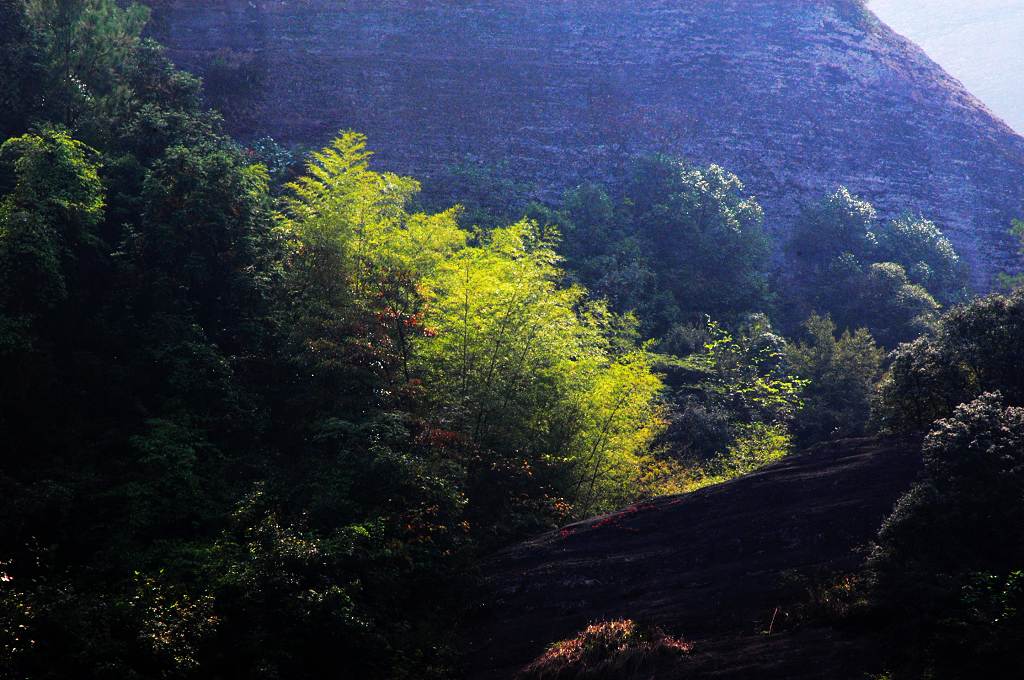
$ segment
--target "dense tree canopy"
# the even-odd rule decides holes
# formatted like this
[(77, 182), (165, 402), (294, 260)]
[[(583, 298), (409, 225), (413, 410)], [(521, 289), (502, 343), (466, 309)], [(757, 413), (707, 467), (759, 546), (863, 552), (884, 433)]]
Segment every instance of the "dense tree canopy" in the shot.
[[(776, 296), (767, 277), (770, 249), (761, 208), (736, 176), (715, 165), (699, 167), (665, 156), (638, 159), (618, 185), (580, 185), (554, 206), (520, 204), (527, 189), (504, 171), (469, 163), (446, 174), (444, 191), (422, 198), (418, 180), (372, 169), (364, 137), (348, 132), (306, 158), (265, 138), (245, 149), (222, 133), (219, 116), (204, 107), (200, 80), (173, 67), (160, 46), (142, 36), (148, 10), (114, 0), (0, 0), (0, 441), (0, 667), (19, 678), (441, 678), (454, 673), (454, 632), (475, 558), (512, 540), (661, 493), (683, 491), (749, 472), (808, 444), (869, 432), (868, 405), (884, 364), (882, 347), (897, 347), (880, 390), (879, 419), (892, 430), (922, 430), (941, 418), (926, 447), (929, 472), (885, 527), (875, 563), (880, 591), (920, 577), (899, 596), (915, 603), (936, 592), (970, 631), (966, 650), (993, 630), (974, 615), (1016, 608), (1022, 583), (1016, 533), (999, 545), (992, 518), (1017, 526), (1024, 293), (987, 298), (937, 315), (964, 295), (963, 265), (934, 223), (912, 216), (880, 225), (871, 206), (841, 189), (807, 212), (794, 232)], [(983, 652), (995, 660), (1020, 639), (1012, 625)], [(791, 343), (777, 330), (804, 322), (802, 337)], [(944, 552), (969, 548), (962, 563), (942, 563)], [(971, 595), (971, 609), (950, 594), (954, 585)], [(465, 207), (439, 200), (462, 194)]]
[[(419, 186), (410, 180), (368, 171), (361, 137), (349, 135), (316, 156), (309, 176), (295, 183), (288, 229), (300, 239), (301, 272), (308, 277), (331, 260), (346, 276), (317, 283), (335, 287), (343, 297), (303, 304), (304, 309), (338, 310), (351, 303), (370, 310), (381, 325), (378, 336), (399, 369), (385, 378), (422, 391), (428, 418), (461, 454), (475, 456), (487, 468), (518, 468), (535, 476), (536, 491), (517, 490), (536, 503), (562, 498), (585, 511), (594, 511), (636, 493), (646, 443), (658, 427), (657, 395), (661, 384), (650, 372), (649, 362), (628, 335), (628, 320), (620, 320), (600, 305), (587, 303), (584, 289), (560, 287), (561, 272), (554, 245), (537, 225), (527, 222), (475, 234), (458, 229), (456, 210), (433, 215), (407, 213), (404, 206)], [(500, 505), (504, 490), (495, 488), (473, 496)], [(493, 508), (488, 521), (517, 514), (516, 508)], [(304, 295), (316, 289), (303, 284)]]
[(585, 185), (567, 193), (559, 210), (546, 216), (564, 231), (568, 264), (592, 291), (610, 300), (617, 311), (636, 311), (644, 334), (657, 338), (677, 324), (703, 324), (705, 316), (735, 324), (747, 313), (765, 310), (767, 299), (767, 263), (770, 246), (762, 228), (763, 212), (755, 199), (745, 194), (741, 180), (719, 166), (696, 167), (663, 155), (637, 160), (618, 198), (612, 198), (604, 187)]
[(897, 613), (899, 624), (890, 631), (901, 678), (1010, 677), (1024, 672), (1020, 646), (1024, 639), (1024, 510), (1021, 475), (1024, 468), (1024, 408), (1008, 407), (1000, 393), (986, 393), (970, 403), (959, 405), (949, 419), (937, 421), (924, 446), (925, 478), (903, 497), (879, 534), (879, 543), (870, 565), (876, 581), (874, 594), (884, 609)]
[(898, 349), (892, 356), (891, 367), (881, 387), (881, 415), (888, 427), (897, 430), (918, 430), (926, 428), (935, 420), (949, 416), (957, 405), (969, 402), (983, 392), (1001, 392), (1011, 405), (1024, 405), (1024, 366), (1020, 359), (1020, 348), (1024, 342), (1024, 291), (1019, 290), (1007, 296), (993, 295), (953, 309), (940, 320), (933, 336), (923, 337)]
[(41, 42), (29, 18), (25, 0), (0, 0), (0, 81), (3, 85), (0, 89), (0, 140), (25, 131), (27, 120), (37, 112), (39, 106), (37, 85), (44, 73), (41, 62)]
[(879, 220), (872, 206), (841, 187), (818, 204), (804, 211), (786, 244), (787, 266), (780, 276), (783, 304), (780, 310), (787, 325), (794, 326), (812, 313), (829, 314), (840, 330), (855, 330), (863, 325), (884, 346), (890, 348), (917, 337), (927, 330), (937, 317), (940, 305), (959, 301), (966, 296), (966, 270), (950, 243), (934, 224), (924, 219), (907, 216), (884, 223)]
[(934, 334), (902, 346), (893, 354), (891, 367), (881, 385), (879, 414), (886, 427), (899, 432), (931, 431), (924, 444), (925, 472), (922, 480), (902, 499), (880, 532), (878, 546), (869, 566), (874, 578), (872, 594), (876, 608), (897, 622), (887, 628), (897, 677), (957, 678), (1021, 673), (1019, 648), (1024, 636), (1024, 623), (1019, 615), (1023, 592), (1024, 543), (1020, 471), (1024, 418), (1024, 383), (1019, 352), (1024, 336), (1024, 292), (1019, 290), (1008, 296), (992, 295), (955, 308), (941, 318)]
[(459, 599), (453, 592), (474, 549), (656, 492), (666, 473), (647, 445), (661, 427), (660, 384), (627, 319), (612, 314), (578, 287), (565, 287), (554, 241), (530, 222), (474, 233), (459, 228), (457, 208), (429, 215), (408, 210), (420, 186), (412, 179), (370, 171), (363, 138), (349, 133), (315, 155), (276, 206), (261, 149), (246, 153), (219, 132), (217, 117), (201, 108), (197, 80), (172, 69), (156, 45), (139, 38), (145, 11), (99, 0), (87, 3), (28, 2), (20, 15), (38, 38), (40, 108), (10, 122), (17, 135), (0, 145), (0, 363), (6, 386), (0, 401), (0, 434), (9, 445), (0, 463), (0, 572), (1, 663), (23, 677), (315, 677), (329, 668), (361, 677), (431, 677), (450, 669), (446, 636)]

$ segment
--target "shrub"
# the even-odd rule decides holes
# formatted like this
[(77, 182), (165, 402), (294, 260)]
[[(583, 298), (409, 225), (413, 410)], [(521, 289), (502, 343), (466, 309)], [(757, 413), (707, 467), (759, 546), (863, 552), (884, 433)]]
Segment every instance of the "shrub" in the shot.
[(624, 680), (648, 678), (657, 668), (687, 655), (692, 651), (692, 645), (680, 639), (670, 636), (658, 627), (640, 625), (629, 619), (604, 622), (591, 625), (574, 638), (556, 643), (518, 675), (521, 680), (603, 680)]
[(737, 432), (736, 439), (727, 449), (704, 464), (694, 466), (688, 470), (689, 475), (684, 485), (685, 491), (693, 491), (755, 472), (764, 467), (780, 461), (792, 451), (792, 439), (784, 425), (776, 424), (754, 423), (736, 426)]
[(870, 562), (876, 604), (896, 617), (891, 639), (906, 677), (954, 678), (969, 677), (1020, 677), (1024, 666), (1019, 650), (1024, 637), (1024, 617), (1019, 612), (1024, 599), (1021, 570), (1024, 565), (1024, 413), (1024, 408), (1008, 407), (1000, 394), (991, 392), (957, 408), (951, 418), (937, 422), (924, 443), (925, 472), (922, 480), (900, 500), (893, 514), (885, 522)]
[(939, 321), (934, 335), (900, 347), (892, 355), (891, 368), (881, 384), (878, 414), (886, 427), (896, 431), (923, 430), (937, 419), (949, 417), (957, 405), (973, 400), (979, 393), (999, 391), (1011, 405), (1024, 405), (1024, 363), (1020, 358), (1020, 349), (1024, 344), (1024, 289), (1007, 296), (993, 295), (953, 309)]
[(711, 340), (705, 344), (704, 352), (683, 358), (663, 357), (658, 369), (667, 372), (666, 382), (672, 389), (669, 426), (659, 442), (689, 469), (682, 486), (691, 490), (737, 477), (779, 460), (792, 449), (791, 425), (803, 407), (802, 394), (808, 382), (793, 374), (788, 361), (785, 339), (774, 333), (764, 316), (754, 314), (736, 336), (714, 323), (709, 324), (707, 333)]

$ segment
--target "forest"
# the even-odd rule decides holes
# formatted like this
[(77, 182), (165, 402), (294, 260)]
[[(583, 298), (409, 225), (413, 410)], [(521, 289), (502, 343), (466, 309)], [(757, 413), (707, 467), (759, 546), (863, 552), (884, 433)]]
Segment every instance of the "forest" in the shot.
[(0, 457), (0, 677), (16, 680), (101, 679), (460, 678), (460, 620), (472, 603), (480, 558), (519, 540), (657, 496), (683, 494), (738, 477), (834, 439), (907, 435), (921, 446), (925, 471), (882, 526), (850, 598), (859, 623), (877, 629), (892, 678), (1008, 677), (1004, 669), (1024, 670), (1024, 313), (1021, 279), (1006, 275), (1000, 292), (976, 297), (966, 267), (939, 225), (911, 211), (891, 221), (841, 185), (819, 198), (784, 236), (736, 174), (663, 154), (634, 158), (620, 181), (577, 186), (557, 200), (540, 201), (501, 167), (468, 161), (421, 180), (393, 174), (373, 164), (372, 141), (346, 130), (321, 149), (287, 148), (269, 138), (249, 143), (229, 138), (199, 79), (174, 67), (161, 46), (144, 36), (148, 10), (110, 0), (0, 0)]

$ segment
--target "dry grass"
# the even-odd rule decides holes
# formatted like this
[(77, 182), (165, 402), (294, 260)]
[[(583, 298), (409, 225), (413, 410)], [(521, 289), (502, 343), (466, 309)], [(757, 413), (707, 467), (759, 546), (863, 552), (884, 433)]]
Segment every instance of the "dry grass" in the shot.
[(691, 644), (668, 635), (659, 628), (638, 625), (633, 620), (618, 620), (591, 625), (574, 638), (556, 643), (520, 673), (520, 680), (624, 680), (645, 676), (658, 666), (689, 654), (693, 648)]

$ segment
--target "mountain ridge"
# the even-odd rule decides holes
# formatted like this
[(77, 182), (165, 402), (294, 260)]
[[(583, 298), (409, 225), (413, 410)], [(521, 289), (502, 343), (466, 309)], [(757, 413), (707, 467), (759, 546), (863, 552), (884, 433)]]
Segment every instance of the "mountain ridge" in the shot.
[(842, 183), (874, 203), (885, 218), (907, 211), (930, 217), (942, 226), (972, 268), (975, 288), (990, 289), (1001, 270), (1019, 270), (1021, 263), (1008, 230), (1011, 220), (1024, 214), (1024, 140), (907, 39), (896, 34), (857, 1), (763, 0), (759, 2), (650, 0), (626, 4), (595, 0), (531, 4), (521, 0), (284, 2), (150, 0), (155, 10), (154, 32), (181, 65), (234, 84), (240, 95), (225, 98), (229, 127), (243, 139), (269, 134), (285, 142), (318, 146), (343, 127), (366, 132), (382, 166), (426, 178), (467, 157), (490, 163), (506, 161), (517, 178), (535, 182), (545, 198), (583, 180), (611, 181), (634, 154), (668, 151), (701, 163), (718, 163), (738, 174), (765, 205), (770, 232), (784, 234), (801, 209)]
[(1024, 61), (1024, 50), (1015, 39), (1024, 23), (1024, 7), (1011, 0), (973, 0), (969, 2), (952, 2), (937, 7), (927, 0), (869, 0), (870, 8), (891, 26), (916, 42), (931, 56), (959, 79), (1015, 130), (1024, 130), (1024, 98), (1015, 84)]

